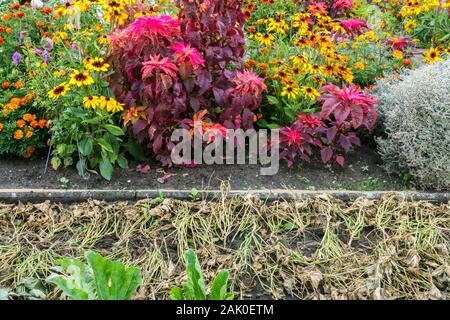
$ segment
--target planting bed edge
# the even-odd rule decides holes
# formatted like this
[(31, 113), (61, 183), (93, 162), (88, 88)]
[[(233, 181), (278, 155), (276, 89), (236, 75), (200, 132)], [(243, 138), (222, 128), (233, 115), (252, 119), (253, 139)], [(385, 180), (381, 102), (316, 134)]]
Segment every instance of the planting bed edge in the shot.
[[(0, 202), (40, 202), (48, 200), (55, 202), (61, 202), (65, 203), (86, 201), (90, 199), (109, 201), (133, 201), (150, 198), (156, 198), (162, 193), (164, 197), (184, 200), (188, 200), (192, 198), (192, 190), (159, 189), (137, 190), (87, 190), (65, 189), (0, 189)], [(426, 201), (438, 203), (445, 203), (450, 201), (450, 192), (429, 192), (407, 191), (376, 191), (324, 190), (311, 191), (305, 190), (268, 189), (264, 190), (232, 190), (227, 193), (227, 197), (238, 196), (251, 196), (260, 198), (269, 201), (273, 201), (281, 198), (287, 200), (311, 198), (322, 196), (330, 196), (345, 201), (352, 201), (358, 198), (364, 198), (374, 200), (379, 199), (385, 195), (395, 193), (409, 201)], [(223, 192), (219, 190), (199, 190), (198, 194), (199, 198), (208, 199), (213, 199), (218, 197)]]

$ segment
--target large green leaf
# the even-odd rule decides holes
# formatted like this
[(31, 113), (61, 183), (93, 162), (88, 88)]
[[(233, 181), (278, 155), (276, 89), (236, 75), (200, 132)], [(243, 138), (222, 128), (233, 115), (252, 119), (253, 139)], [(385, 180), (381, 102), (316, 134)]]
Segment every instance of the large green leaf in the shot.
[(91, 139), (85, 138), (87, 139), (83, 139), (79, 144), (79, 149), (81, 154), (85, 156), (89, 156), (92, 153), (93, 149), (93, 144)]
[(86, 265), (77, 259), (62, 259), (57, 261), (58, 263), (63, 269), (61, 273), (53, 273), (47, 278), (47, 282), (54, 284), (63, 291), (68, 298), (74, 300), (94, 300), (95, 298), (92, 281), (92, 277)]
[(173, 287), (170, 292), (170, 296), (172, 300), (184, 300), (184, 297), (182, 288), (178, 287)]
[(119, 127), (109, 124), (105, 124), (104, 126), (109, 132), (115, 136), (123, 136), (124, 134), (123, 130)]
[(105, 159), (102, 159), (99, 164), (100, 172), (101, 176), (107, 180), (111, 180), (113, 171), (113, 167), (109, 160)]
[(188, 278), (185, 284), (185, 291), (186, 299), (191, 300), (206, 300), (206, 293), (205, 284), (202, 275), (200, 264), (196, 255), (193, 250), (187, 250), (185, 254), (187, 267), (187, 274)]
[(230, 300), (234, 299), (232, 294), (228, 294), (227, 292), (229, 273), (227, 270), (223, 270), (219, 271), (214, 279), (211, 287), (211, 291), (210, 300)]
[(109, 260), (104, 258), (98, 253), (91, 251), (86, 251), (85, 256), (89, 265), (92, 269), (95, 286), (98, 300), (130, 300), (133, 295), (141, 283), (141, 275), (139, 269), (133, 266), (131, 267), (125, 267), (122, 263)]

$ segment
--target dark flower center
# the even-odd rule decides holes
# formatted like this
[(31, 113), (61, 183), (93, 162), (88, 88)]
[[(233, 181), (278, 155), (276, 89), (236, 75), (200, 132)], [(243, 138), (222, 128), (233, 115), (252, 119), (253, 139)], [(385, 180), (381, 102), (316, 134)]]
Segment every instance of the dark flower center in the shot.
[(59, 86), (55, 88), (54, 91), (55, 94), (60, 94), (65, 91), (65, 87), (63, 86)]
[(85, 81), (87, 78), (87, 76), (82, 73), (78, 73), (80, 74), (75, 75), (75, 77), (74, 77), (76, 81), (81, 82)]

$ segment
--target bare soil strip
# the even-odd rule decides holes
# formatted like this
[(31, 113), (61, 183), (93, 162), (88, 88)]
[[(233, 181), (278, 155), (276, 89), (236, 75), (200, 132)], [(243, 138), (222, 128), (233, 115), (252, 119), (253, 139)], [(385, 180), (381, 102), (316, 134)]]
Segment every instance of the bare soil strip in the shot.
[[(347, 203), (329, 196), (291, 201), (280, 200), (269, 203), (251, 196), (227, 196), (228, 189), (224, 187), (220, 198), (213, 201), (183, 201), (172, 199), (164, 199), (109, 203), (93, 200), (88, 202), (68, 205), (46, 202), (38, 204), (0, 204), (0, 287), (6, 287), (27, 297), (27, 289), (20, 283), (27, 277), (41, 280), (48, 276), (55, 259), (69, 256), (80, 257), (85, 249), (94, 249), (109, 257), (140, 266), (143, 274), (143, 284), (135, 298), (140, 299), (168, 298), (168, 292), (173, 285), (181, 283), (184, 277), (183, 252), (189, 247), (197, 250), (207, 281), (221, 268), (229, 268), (234, 291), (239, 299), (281, 298), (315, 299), (450, 299), (450, 204), (434, 204), (427, 202), (408, 202), (397, 194), (386, 194), (379, 200), (359, 199)], [(60, 299), (62, 294), (44, 284), (47, 299)]]

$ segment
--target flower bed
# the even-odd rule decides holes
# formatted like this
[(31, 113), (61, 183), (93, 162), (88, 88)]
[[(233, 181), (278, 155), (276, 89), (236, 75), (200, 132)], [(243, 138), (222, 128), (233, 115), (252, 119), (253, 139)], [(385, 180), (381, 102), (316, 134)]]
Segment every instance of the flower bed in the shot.
[[(349, 152), (359, 152), (361, 144), (376, 145), (372, 136), (383, 137), (398, 134), (383, 127), (385, 119), (378, 113), (377, 81), (386, 77), (401, 78), (409, 70), (428, 64), (438, 63), (449, 56), (449, 3), (442, 1), (377, 0), (293, 1), (195, 0), (191, 1), (79, 0), (67, 1), (50, 0), (46, 1), (15, 1), (1, 4), (0, 25), (0, 155), (39, 159), (47, 154), (53, 170), (74, 166), (81, 177), (98, 175), (110, 182), (115, 168), (129, 169), (131, 164), (140, 172), (148, 172), (147, 162), (151, 159), (167, 167), (174, 166), (173, 153), (179, 141), (172, 139), (175, 129), (183, 129), (193, 135), (202, 135), (204, 147), (223, 139), (228, 146), (231, 139), (227, 130), (248, 129), (271, 129), (279, 133), (279, 138), (272, 134), (267, 145), (259, 145), (259, 151), (274, 147), (289, 167), (305, 162), (322, 163), (337, 170), (348, 165)], [(385, 163), (390, 172), (420, 187), (443, 190), (448, 187), (445, 179), (435, 184), (423, 178), (416, 167), (404, 165), (395, 166)], [(434, 176), (448, 176), (447, 154), (438, 156), (445, 161)], [(194, 168), (199, 163), (192, 161), (183, 165)], [(414, 152), (424, 152), (422, 147), (413, 147)], [(442, 135), (449, 133), (445, 126)]]

